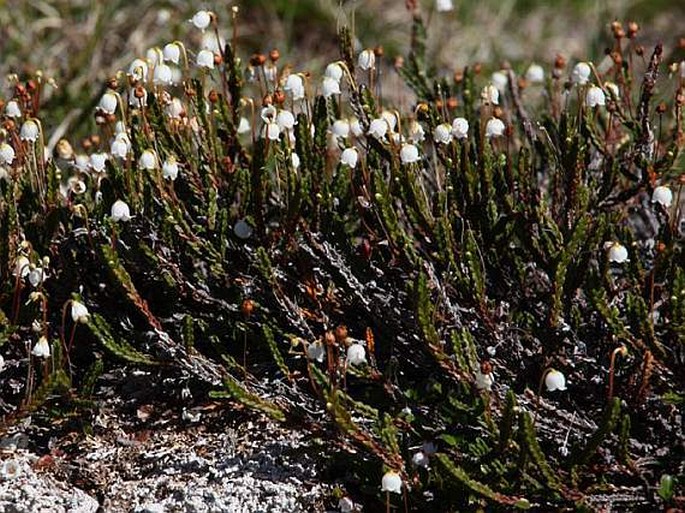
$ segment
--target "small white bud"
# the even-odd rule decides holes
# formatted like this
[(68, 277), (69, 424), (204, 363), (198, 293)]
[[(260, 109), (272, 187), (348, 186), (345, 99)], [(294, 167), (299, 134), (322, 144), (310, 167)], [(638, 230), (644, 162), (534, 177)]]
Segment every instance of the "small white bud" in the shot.
[(366, 351), (363, 345), (357, 343), (353, 343), (348, 347), (346, 359), (348, 364), (355, 366), (358, 366), (366, 363)]
[(390, 492), (400, 494), (402, 487), (402, 482), (401, 478), (399, 474), (393, 471), (388, 471), (383, 475), (381, 486), (381, 490), (385, 492)]
[(39, 125), (34, 121), (28, 118), (23, 124), (20, 131), (20, 138), (25, 141), (33, 143), (38, 139), (39, 133)]
[(181, 51), (180, 46), (176, 43), (169, 43), (164, 46), (163, 53), (164, 60), (177, 64), (179, 63)]
[(210, 69), (214, 69), (214, 54), (209, 50), (204, 49), (197, 54), (197, 58), (196, 62), (199, 67)]
[(401, 147), (400, 154), (400, 159), (403, 164), (411, 164), (420, 161), (420, 157), (418, 149), (415, 145), (411, 144), (405, 144)]
[(548, 391), (552, 392), (557, 390), (564, 391), (566, 390), (566, 380), (564, 374), (552, 368), (545, 376), (545, 385)]
[(341, 164), (345, 165), (353, 169), (356, 167), (358, 159), (358, 152), (356, 148), (346, 148), (341, 154), (340, 160)]
[(583, 85), (587, 84), (589, 80), (591, 73), (591, 68), (588, 63), (584, 62), (578, 62), (574, 67), (572, 71), (571, 80), (574, 84)]
[(323, 362), (326, 352), (324, 347), (320, 340), (315, 342), (311, 343), (306, 346), (306, 354), (309, 359), (320, 363)]
[(422, 143), (425, 139), (425, 131), (422, 125), (416, 120), (412, 120), (409, 127), (409, 139), (414, 143)]
[(433, 137), (435, 142), (441, 144), (449, 144), (452, 140), (452, 128), (450, 124), (446, 123), (442, 123), (435, 128), (433, 133)]
[(203, 31), (210, 25), (211, 21), (211, 14), (207, 11), (201, 10), (196, 12), (190, 21), (196, 28)]
[(157, 158), (155, 152), (152, 150), (148, 149), (143, 151), (138, 161), (138, 165), (139, 169), (148, 170), (153, 170), (157, 168)]
[(481, 99), (485, 105), (490, 105), (488, 104), (499, 105), (499, 91), (494, 85), (490, 84), (483, 88), (481, 95)]
[(90, 314), (86, 306), (82, 303), (76, 300), (72, 300), (71, 305), (71, 315), (72, 319), (75, 323), (79, 323), (84, 324), (88, 322), (90, 317)]
[(165, 179), (173, 181), (177, 179), (179, 169), (178, 164), (174, 157), (170, 157), (163, 163), (162, 170), (162, 174)]
[(627, 248), (618, 242), (606, 242), (605, 245), (609, 262), (620, 264), (629, 261)]
[(364, 49), (360, 54), (358, 58), (358, 65), (361, 70), (367, 71), (375, 68), (375, 55), (373, 49)]
[(452, 134), (455, 138), (460, 139), (464, 139), (468, 137), (469, 124), (467, 120), (462, 117), (458, 117), (453, 120), (452, 127)]
[(538, 64), (533, 63), (527, 69), (525, 77), (528, 82), (533, 83), (542, 83), (544, 80), (544, 70), (542, 66)]
[(598, 106), (604, 106), (606, 103), (606, 99), (604, 91), (600, 87), (592, 85), (588, 90), (585, 97), (586, 105), (591, 108), (594, 108)]
[(33, 348), (31, 352), (35, 356), (39, 358), (46, 358), (50, 357), (51, 351), (50, 353), (50, 348), (47, 337), (41, 336), (38, 341)]
[(485, 135), (487, 138), (498, 137), (503, 135), (505, 130), (505, 124), (499, 119), (494, 117), (489, 119), (486, 125)]
[(122, 200), (118, 200), (111, 206), (111, 218), (116, 222), (122, 221), (127, 223), (131, 218), (129, 206)]
[(504, 71), (495, 71), (491, 77), (492, 83), (497, 89), (500, 93), (504, 93), (508, 84), (508, 78)]
[(657, 203), (661, 204), (664, 208), (670, 208), (673, 200), (673, 194), (670, 188), (662, 185), (663, 186), (658, 186), (654, 189), (651, 200), (653, 203)]

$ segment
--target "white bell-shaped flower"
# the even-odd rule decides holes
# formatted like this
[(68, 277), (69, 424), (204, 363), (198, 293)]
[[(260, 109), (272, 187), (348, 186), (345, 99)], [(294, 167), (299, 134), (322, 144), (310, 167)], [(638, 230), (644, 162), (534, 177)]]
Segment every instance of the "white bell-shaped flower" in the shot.
[(15, 100), (11, 100), (6, 103), (5, 109), (5, 116), (12, 118), (17, 118), (22, 116), (21, 110), (17, 101)]
[(210, 69), (214, 69), (214, 54), (211, 50), (204, 49), (198, 52), (196, 62), (198, 67)]
[(129, 66), (128, 74), (136, 81), (146, 81), (148, 74), (148, 65), (144, 60), (140, 59), (135, 59)]
[(416, 120), (411, 120), (409, 127), (409, 140), (416, 144), (425, 141), (425, 131), (422, 125)]
[(236, 129), (238, 134), (243, 134), (248, 132), (251, 130), (251, 126), (249, 121), (245, 117), (241, 117), (239, 121), (239, 123), (237, 129)]
[(90, 156), (89, 161), (89, 165), (91, 169), (97, 173), (100, 173), (104, 171), (106, 166), (106, 162), (108, 158), (108, 154), (100, 152), (102, 153), (95, 153)]
[(608, 242), (604, 244), (607, 252), (608, 261), (614, 263), (621, 264), (629, 261), (628, 256), (628, 251), (626, 247), (618, 242)]
[(490, 84), (485, 86), (481, 92), (481, 99), (485, 105), (490, 105), (488, 104), (499, 105), (499, 90), (494, 85)]
[(344, 119), (337, 119), (333, 124), (331, 130), (332, 134), (337, 137), (344, 138), (348, 138), (350, 131), (350, 124), (348, 120)]
[(388, 131), (389, 127), (387, 121), (383, 118), (377, 118), (372, 120), (369, 127), (368, 134), (375, 138), (380, 140), (384, 138)]
[(117, 222), (121, 221), (126, 222), (130, 221), (131, 218), (129, 206), (125, 202), (121, 200), (117, 200), (111, 207), (111, 217), (113, 221)]
[(338, 503), (338, 506), (340, 513), (351, 513), (354, 511), (355, 505), (353, 501), (348, 497), (341, 497)]
[(604, 84), (604, 88), (609, 92), (609, 96), (619, 100), (620, 97), (620, 90), (617, 84), (616, 84), (612, 82), (605, 82)]
[(47, 276), (42, 267), (35, 267), (30, 270), (28, 276), (28, 280), (31, 285), (35, 288), (42, 284), (45, 280)]
[(181, 53), (181, 49), (178, 43), (169, 43), (164, 46), (163, 51), (163, 56), (165, 61), (172, 62), (174, 64), (178, 64), (180, 60)]
[(154, 150), (146, 149), (141, 154), (138, 161), (138, 165), (139, 169), (146, 170), (153, 170), (158, 167), (156, 154), (155, 154)]
[(427, 455), (422, 451), (420, 451), (415, 453), (412, 457), (412, 464), (418, 467), (428, 468), (429, 463), (429, 459)]
[(312, 343), (311, 343), (306, 346), (306, 354), (309, 359), (320, 363), (323, 362), (326, 352), (324, 347), (321, 341), (318, 340)]
[(436, 0), (436, 8), (437, 12), (449, 12), (453, 10), (454, 8), (453, 1), (451, 0)]
[(592, 71), (590, 65), (585, 62), (578, 62), (574, 67), (572, 71), (571, 78), (572, 83), (579, 85), (584, 85), (588, 83)]
[(16, 154), (14, 148), (7, 143), (3, 141), (0, 145), (0, 164), (5, 165), (11, 165), (15, 158)]
[(328, 77), (324, 77), (322, 84), (322, 93), (325, 98), (329, 98), (334, 95), (338, 95), (341, 94), (340, 83), (334, 79)]
[(651, 200), (653, 203), (657, 203), (661, 204), (664, 208), (670, 208), (673, 200), (673, 194), (670, 188), (666, 186), (661, 185), (656, 187), (653, 192)]
[(458, 117), (453, 120), (451, 133), (457, 139), (464, 139), (468, 137), (469, 124), (467, 120), (462, 117)]
[(526, 80), (531, 83), (542, 83), (544, 80), (544, 70), (542, 66), (533, 62), (528, 68), (525, 75)]
[(110, 146), (110, 153), (114, 156), (125, 159), (130, 149), (130, 142), (128, 138), (129, 137), (122, 133), (116, 136), (113, 140)]
[(116, 93), (109, 91), (104, 93), (98, 104), (98, 109), (107, 114), (112, 114), (116, 111), (118, 103), (118, 99)]
[(265, 129), (265, 134), (268, 139), (274, 141), (278, 140), (280, 137), (281, 130), (277, 122), (267, 122)]
[(292, 154), (291, 152), (291, 163), (294, 170), (300, 169), (299, 168), (301, 163), (299, 155), (297, 153), (293, 152)]
[(40, 129), (37, 123), (31, 119), (27, 119), (22, 125), (20, 131), (20, 137), (23, 141), (27, 141), (32, 143), (37, 141), (39, 134)]
[(332, 79), (339, 83), (343, 79), (344, 71), (342, 67), (338, 62), (334, 62), (327, 65), (325, 72), (325, 77)]
[(394, 132), (397, 125), (397, 119), (396, 114), (392, 112), (387, 110), (381, 111), (381, 118), (387, 122), (389, 131)]
[(290, 74), (287, 78), (285, 83), (283, 89), (290, 94), (293, 100), (296, 101), (303, 99), (305, 97), (305, 93), (304, 80), (300, 75), (296, 74)]
[(506, 73), (502, 71), (497, 71), (492, 74), (491, 79), (492, 83), (497, 89), (500, 93), (504, 93), (508, 84), (508, 77)]
[(360, 137), (364, 134), (363, 129), (360, 122), (360, 120), (354, 117), (350, 119), (350, 129), (352, 133), (355, 137)]
[(600, 106), (604, 106), (606, 103), (606, 99), (604, 91), (600, 87), (592, 85), (587, 91), (585, 99), (587, 107), (594, 108)]
[(166, 64), (160, 62), (155, 66), (153, 74), (153, 82), (157, 85), (170, 85), (173, 81), (173, 73), (171, 67)]
[(20, 276), (23, 280), (30, 272), (30, 262), (28, 258), (23, 255), (17, 257), (15, 264), (15, 269), (13, 274), (16, 276)]
[(367, 71), (375, 68), (375, 55), (373, 49), (364, 49), (360, 54), (358, 58), (358, 65), (361, 70)]
[(208, 28), (211, 22), (211, 14), (209, 11), (201, 10), (194, 14), (190, 21), (196, 28), (203, 31)]
[(71, 315), (72, 319), (75, 323), (79, 323), (84, 324), (88, 322), (90, 317), (90, 314), (86, 306), (82, 303), (76, 300), (71, 300)]
[(358, 366), (366, 363), (366, 351), (363, 345), (357, 343), (353, 343), (348, 347), (346, 359), (348, 364), (355, 366)]
[(400, 494), (402, 489), (402, 480), (400, 476), (397, 472), (393, 471), (387, 471), (382, 478), (381, 487), (381, 491)]
[(340, 160), (341, 164), (345, 165), (353, 169), (356, 167), (358, 160), (358, 152), (356, 148), (351, 147), (345, 149), (341, 154)]
[(46, 358), (50, 357), (51, 352), (47, 337), (41, 336), (38, 341), (34, 346), (31, 352), (31, 354), (39, 358)]
[(564, 374), (554, 369), (550, 369), (547, 373), (544, 380), (546, 388), (550, 393), (557, 390), (564, 391), (566, 390), (566, 380)]
[(417, 146), (413, 144), (405, 144), (401, 147), (400, 154), (400, 159), (403, 164), (411, 164), (417, 162), (421, 160)]
[(179, 171), (179, 167), (177, 162), (175, 158), (172, 156), (165, 160), (162, 166), (162, 173), (164, 178), (172, 181), (176, 180)]
[(296, 124), (296, 120), (292, 112), (288, 110), (280, 110), (277, 115), (276, 121), (281, 131), (292, 130)]
[(435, 142), (441, 144), (449, 144), (452, 140), (452, 128), (450, 124), (446, 123), (440, 124), (434, 129), (433, 136)]
[(489, 119), (486, 125), (485, 135), (487, 138), (498, 137), (503, 135), (505, 130), (505, 124), (499, 119), (494, 117)]

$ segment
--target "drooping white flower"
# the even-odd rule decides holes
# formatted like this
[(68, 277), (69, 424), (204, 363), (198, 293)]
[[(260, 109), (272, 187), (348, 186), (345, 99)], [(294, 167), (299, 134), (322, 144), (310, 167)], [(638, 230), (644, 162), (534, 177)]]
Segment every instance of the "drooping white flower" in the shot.
[(75, 323), (79, 323), (84, 324), (88, 322), (90, 318), (90, 314), (86, 306), (82, 303), (76, 300), (72, 300), (71, 305), (71, 315), (72, 319)]
[(111, 206), (111, 217), (113, 221), (117, 222), (121, 221), (126, 222), (130, 221), (131, 218), (129, 206), (122, 200), (118, 200)]
[(364, 49), (360, 54), (358, 58), (358, 65), (361, 70), (367, 71), (375, 68), (375, 55), (373, 49)]
[(614, 97), (615, 99), (619, 99), (620, 97), (620, 91), (618, 85), (612, 82), (606, 82), (604, 83), (604, 87), (609, 93), (610, 97)]
[(657, 203), (661, 204), (664, 208), (670, 208), (673, 200), (673, 194), (670, 188), (666, 186), (661, 185), (656, 187), (653, 192), (651, 200), (653, 203)]
[(265, 133), (267, 138), (274, 141), (278, 140), (280, 137), (281, 130), (277, 122), (267, 122), (265, 129)]
[(405, 144), (401, 147), (400, 154), (400, 159), (403, 164), (410, 164), (421, 161), (417, 146), (410, 144)]
[(163, 50), (163, 54), (164, 60), (171, 62), (174, 64), (178, 64), (180, 59), (181, 51), (179, 44), (175, 43), (169, 43), (164, 46)]
[(485, 391), (490, 391), (494, 382), (494, 378), (492, 373), (482, 373), (479, 369), (475, 374), (475, 383), (478, 390)]
[(503, 122), (499, 119), (494, 117), (489, 119), (486, 125), (485, 135), (487, 138), (498, 137), (503, 135), (505, 130), (505, 126)]
[(39, 127), (37, 123), (31, 119), (27, 119), (22, 125), (20, 132), (20, 138), (25, 141), (33, 143), (33, 142), (37, 141), (39, 134)]
[(33, 267), (30, 271), (28, 275), (28, 281), (34, 288), (37, 287), (43, 283), (47, 277), (46, 273), (42, 267), (36, 266), (38, 267)]
[(3, 356), (1, 354), (0, 356), (0, 373), (4, 369), (5, 361)]
[(412, 457), (412, 462), (415, 466), (424, 468), (428, 467), (429, 462), (429, 458), (428, 457), (423, 451), (420, 451), (415, 453)]
[(337, 119), (333, 124), (331, 130), (334, 136), (342, 138), (348, 138), (350, 131), (350, 124), (348, 120), (344, 119)]
[(162, 50), (158, 47), (149, 48), (146, 52), (146, 60), (150, 65), (155, 66), (163, 60)]
[(338, 62), (334, 62), (327, 65), (325, 72), (325, 77), (330, 78), (334, 80), (339, 83), (340, 83), (344, 74), (344, 71), (342, 67)]
[(306, 346), (306, 354), (309, 359), (316, 361), (320, 363), (323, 362), (326, 352), (324, 347), (321, 341), (318, 340), (312, 343), (311, 343)]
[(141, 154), (138, 161), (138, 165), (139, 169), (148, 170), (153, 170), (157, 168), (157, 158), (154, 150), (146, 149)]
[(175, 158), (172, 156), (165, 160), (162, 167), (162, 173), (164, 178), (172, 181), (176, 180), (179, 171), (179, 167), (177, 162)]
[(280, 110), (277, 115), (276, 120), (277, 124), (282, 131), (288, 130), (292, 130), (296, 124), (296, 120), (292, 112), (288, 110)]
[(41, 336), (38, 341), (33, 348), (31, 352), (35, 356), (39, 358), (46, 358), (50, 357), (51, 351), (50, 353), (50, 348), (47, 337)]
[(544, 70), (542, 66), (533, 62), (528, 68), (525, 75), (526, 80), (531, 83), (542, 83), (544, 80)]
[(211, 21), (211, 16), (210, 12), (204, 10), (200, 10), (194, 14), (190, 21), (197, 28), (203, 31), (210, 25)]
[(16, 118), (21, 117), (22, 114), (18, 102), (14, 100), (7, 101), (5, 108), (5, 114), (7, 117)]
[(485, 105), (490, 105), (488, 104), (499, 105), (499, 90), (494, 85), (490, 84), (485, 86), (481, 92), (481, 99)]
[(551, 392), (558, 390), (562, 391), (566, 390), (566, 380), (564, 374), (554, 369), (550, 369), (547, 373), (545, 377), (545, 385), (548, 391)]
[(243, 134), (249, 132), (251, 128), (251, 126), (249, 122), (246, 117), (241, 117), (237, 128), (237, 133), (239, 134)]
[(107, 153), (95, 153), (90, 156), (89, 161), (89, 165), (95, 172), (100, 173), (104, 171), (108, 157)]
[(170, 85), (173, 81), (173, 73), (171, 67), (166, 64), (160, 62), (155, 66), (153, 74), (153, 82), (157, 85)]
[(7, 143), (3, 141), (0, 145), (0, 164), (5, 165), (11, 165), (15, 158), (15, 152), (14, 148)]
[(353, 501), (348, 497), (343, 497), (339, 500), (338, 505), (338, 507), (341, 513), (352, 513), (354, 510), (355, 505)]
[(142, 96), (138, 97), (136, 93), (136, 89), (130, 89), (128, 95), (128, 103), (130, 107), (137, 108), (144, 108), (147, 104), (147, 91), (142, 90)]
[(591, 68), (589, 64), (585, 62), (578, 62), (574, 67), (572, 71), (571, 78), (572, 83), (579, 85), (585, 85), (589, 80), (591, 73)]
[(501, 71), (497, 71), (492, 74), (491, 79), (492, 83), (497, 89), (500, 93), (504, 93), (508, 84), (508, 78), (505, 72)]
[(599, 106), (604, 106), (606, 103), (606, 99), (604, 91), (600, 87), (592, 85), (587, 91), (585, 99), (587, 107), (593, 108)]
[(262, 108), (260, 112), (260, 116), (263, 122), (266, 123), (272, 122), (276, 122), (278, 112), (275, 106), (269, 105), (263, 108)]
[(464, 139), (468, 137), (469, 124), (467, 120), (462, 117), (458, 117), (453, 120), (451, 133), (457, 139)]
[(293, 169), (297, 170), (300, 166), (301, 163), (299, 155), (297, 153), (293, 152), (292, 154), (291, 152), (291, 162)]
[(293, 100), (296, 101), (303, 99), (305, 96), (305, 90), (303, 78), (297, 74), (290, 74), (287, 78), (285, 83), (283, 89), (291, 95)]
[(621, 264), (625, 262), (629, 261), (628, 256), (628, 252), (627, 248), (618, 242), (606, 242), (604, 246), (607, 252), (608, 261), (614, 263)]
[(396, 114), (392, 112), (384, 109), (381, 113), (381, 118), (385, 120), (387, 123), (389, 131), (394, 132), (397, 125), (397, 119)]
[(325, 98), (330, 98), (331, 96), (341, 94), (341, 91), (339, 82), (332, 78), (328, 77), (324, 77), (322, 85), (322, 93)]
[(348, 364), (355, 366), (361, 365), (366, 363), (366, 351), (363, 345), (357, 343), (353, 343), (348, 347), (346, 359)]
[(353, 169), (356, 167), (358, 160), (358, 152), (356, 148), (351, 147), (345, 149), (341, 154), (340, 160), (341, 164), (345, 165)]
[(214, 54), (211, 50), (204, 49), (198, 52), (196, 62), (199, 67), (210, 69), (214, 69)]
[(416, 120), (411, 120), (409, 127), (409, 140), (415, 143), (422, 143), (425, 139), (425, 131), (422, 125)]
[(436, 0), (436, 10), (439, 12), (449, 12), (453, 10), (454, 8), (453, 1), (451, 0)]
[(452, 128), (450, 124), (446, 123), (439, 124), (434, 130), (433, 137), (435, 142), (441, 144), (449, 144), (452, 140)]
[(17, 257), (15, 264), (15, 269), (13, 274), (16, 276), (20, 276), (23, 280), (30, 272), (30, 261), (25, 255), (21, 255)]
[(402, 481), (400, 476), (397, 472), (393, 471), (389, 471), (384, 474), (382, 479), (381, 490), (385, 492), (390, 492), (400, 494), (402, 487)]
[(137, 58), (130, 64), (129, 68), (128, 73), (134, 80), (139, 81), (146, 81), (148, 74), (148, 65), (144, 60)]
[(112, 114), (116, 111), (118, 103), (118, 99), (116, 93), (109, 91), (104, 93), (99, 102), (98, 107), (100, 110), (107, 114)]
[(389, 127), (387, 121), (383, 118), (377, 118), (372, 120), (369, 127), (368, 134), (374, 137), (379, 140), (384, 138), (388, 131)]
[(355, 137), (360, 137), (364, 134), (363, 129), (359, 120), (360, 119), (354, 118), (350, 119), (350, 129), (352, 133)]
[(123, 133), (119, 133), (113, 140), (110, 146), (110, 153), (114, 156), (125, 159), (130, 149), (130, 142), (127, 135)]
[(216, 34), (212, 32), (206, 32), (202, 34), (202, 39), (200, 44), (200, 48), (203, 49), (208, 50), (215, 54), (221, 54), (224, 48), (226, 43), (223, 37), (217, 38)]

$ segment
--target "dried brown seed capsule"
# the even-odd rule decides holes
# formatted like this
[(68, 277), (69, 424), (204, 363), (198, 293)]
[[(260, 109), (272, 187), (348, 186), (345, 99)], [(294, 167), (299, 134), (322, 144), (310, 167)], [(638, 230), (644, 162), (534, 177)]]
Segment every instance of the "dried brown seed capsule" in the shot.
[(656, 245), (656, 250), (658, 253), (662, 253), (666, 251), (667, 247), (665, 243), (663, 241), (659, 241)]
[(640, 45), (639, 45), (635, 47), (635, 51), (636, 55), (641, 56), (643, 56), (644, 52), (644, 46)]
[(436, 108), (438, 109), (442, 109), (443, 105), (443, 103), (442, 99), (437, 99), (435, 102)]
[(6, 131), (10, 131), (14, 129), (15, 127), (15, 122), (12, 120), (6, 120), (3, 125), (3, 126)]
[(279, 50), (274, 48), (274, 49), (271, 50), (269, 54), (269, 59), (274, 63), (276, 63), (280, 58), (280, 54)]
[(502, 119), (503, 115), (503, 111), (501, 107), (499, 106), (495, 106), (493, 110), (493, 116), (499, 119)]
[(221, 54), (217, 53), (214, 53), (214, 65), (217, 66), (221, 65), (222, 61), (222, 57)]
[(241, 312), (242, 314), (246, 319), (250, 317), (253, 313), (255, 309), (255, 304), (253, 300), (248, 298), (243, 301), (241, 305)]
[(518, 88), (521, 90), (525, 89), (528, 85), (528, 81), (523, 77), (519, 77), (517, 81)]
[(451, 110), (456, 109), (458, 105), (458, 101), (457, 98), (451, 97), (447, 99), (447, 108)]
[(19, 83), (15, 85), (15, 94), (19, 96), (22, 96), (26, 94), (26, 88), (23, 84)]
[(478, 63), (480, 62), (473, 64), (473, 73), (477, 75), (481, 73), (482, 69), (482, 63)]
[(623, 61), (622, 55), (618, 52), (611, 52), (610, 56), (611, 56), (612, 61), (617, 65), (620, 65)]
[(105, 116), (106, 121), (108, 124), (112, 124), (116, 123), (117, 119), (117, 118), (116, 114), (112, 113), (110, 113)]
[(211, 103), (217, 103), (219, 99), (219, 95), (217, 91), (214, 89), (213, 89), (209, 92), (208, 97), (208, 98)]
[(227, 174), (233, 174), (235, 171), (235, 166), (230, 156), (226, 156), (222, 158), (221, 163), (224, 170)]
[(455, 83), (461, 83), (464, 79), (464, 72), (463, 70), (459, 70), (454, 72), (453, 78)]
[(271, 94), (268, 94), (264, 96), (262, 100), (262, 106), (268, 106), (273, 104), (273, 98)]
[(139, 99), (143, 98), (146, 96), (146, 92), (144, 87), (140, 85), (137, 85), (134, 91), (134, 96)]
[(480, 369), (482, 374), (486, 375), (492, 373), (493, 369), (491, 362), (489, 360), (485, 360), (480, 363)]
[(92, 141), (88, 138), (84, 138), (81, 142), (81, 147), (85, 150), (89, 150), (92, 146)]
[(380, 46), (376, 46), (373, 50), (376, 57), (382, 57), (384, 54), (384, 49), (383, 47), (379, 45)]
[(402, 56), (397, 56), (396, 58), (395, 56), (394, 65), (395, 69), (399, 69), (403, 67), (404, 65), (404, 57)]
[(348, 336), (348, 330), (346, 326), (344, 325), (340, 325), (335, 328), (334, 336), (335, 335), (336, 340), (339, 344), (343, 344), (347, 338)]
[(109, 78), (106, 84), (108, 88), (114, 91), (118, 89), (119, 85), (118, 81), (116, 77)]
[(276, 90), (273, 94), (272, 96), (273, 98), (273, 102), (278, 105), (282, 105), (285, 101), (286, 100), (286, 96), (284, 92), (280, 90)]
[(257, 67), (262, 66), (266, 61), (266, 56), (263, 56), (265, 55), (258, 53), (254, 53), (251, 57), (249, 61), (252, 66)]
[(100, 144), (101, 140), (100, 136), (97, 134), (91, 134), (89, 138), (91, 142), (94, 146), (98, 146)]
[(554, 64), (554, 68), (557, 69), (564, 69), (567, 63), (566, 59), (563, 55), (559, 54), (557, 54), (555, 58)]
[(36, 82), (32, 79), (27, 81), (27, 90), (30, 92), (34, 92), (36, 91), (38, 87)]
[(662, 114), (666, 112), (668, 107), (667, 108), (667, 104), (665, 102), (661, 102), (657, 105), (656, 109), (657, 113)]
[(324, 336), (324, 340), (326, 344), (332, 346), (336, 344), (336, 339), (334, 333), (331, 331), (327, 331)]
[(638, 23), (634, 21), (630, 21), (629, 23), (628, 21), (628, 36), (629, 38), (633, 38), (637, 33), (639, 31), (639, 27)]

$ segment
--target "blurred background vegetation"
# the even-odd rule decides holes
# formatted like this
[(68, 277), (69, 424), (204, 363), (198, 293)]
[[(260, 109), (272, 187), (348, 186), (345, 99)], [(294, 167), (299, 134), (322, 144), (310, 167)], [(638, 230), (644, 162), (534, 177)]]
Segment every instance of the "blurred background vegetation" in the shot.
[[(278, 41), (285, 62), (299, 69), (319, 73), (328, 61), (337, 58), (336, 27), (342, 24), (352, 25), (359, 48), (383, 45), (390, 65), (395, 56), (404, 54), (410, 40), (410, 16), (403, 0), (245, 0), (233, 3), (144, 0), (0, 0), (0, 76), (16, 73), (23, 77), (41, 69), (46, 77), (54, 77), (60, 89), (46, 92), (49, 133), (61, 123), (62, 129), (81, 135), (91, 125), (89, 117), (107, 79), (150, 48), (183, 37), (199, 37), (186, 21), (200, 8), (213, 9), (224, 22), (224, 37), (230, 37), (229, 12), (232, 5), (240, 6), (239, 44), (243, 57), (257, 51), (268, 52)], [(431, 62), (437, 62), (446, 74), (473, 62), (487, 62), (494, 66), (504, 61), (524, 64), (533, 60), (550, 64), (558, 52), (569, 59), (588, 58), (600, 59), (605, 46), (610, 43), (608, 26), (614, 20), (635, 20), (642, 26), (641, 43), (648, 47), (660, 39), (660, 34), (669, 34), (670, 40), (664, 42), (667, 56), (679, 46), (679, 37), (685, 37), (685, 3), (665, 0), (575, 0), (565, 1), (503, 0), (455, 1), (455, 10), (450, 13), (434, 13), (434, 0), (422, 0), (420, 4), (429, 21)], [(9, 91), (4, 80), (4, 98)]]

